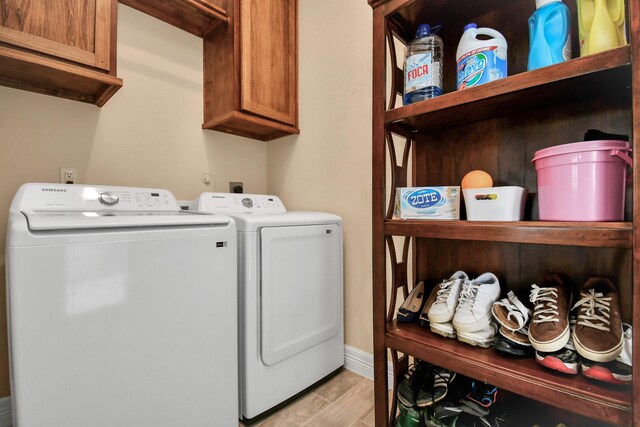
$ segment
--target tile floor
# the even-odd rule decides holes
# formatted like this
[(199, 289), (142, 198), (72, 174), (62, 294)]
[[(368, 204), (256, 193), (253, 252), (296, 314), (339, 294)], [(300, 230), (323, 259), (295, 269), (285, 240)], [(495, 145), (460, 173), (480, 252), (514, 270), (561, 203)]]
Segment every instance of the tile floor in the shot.
[(345, 369), (341, 369), (327, 380), (313, 387), (306, 392), (288, 402), (282, 407), (274, 411), (248, 421), (240, 422), (239, 427), (359, 427), (374, 426), (374, 400), (373, 381)]

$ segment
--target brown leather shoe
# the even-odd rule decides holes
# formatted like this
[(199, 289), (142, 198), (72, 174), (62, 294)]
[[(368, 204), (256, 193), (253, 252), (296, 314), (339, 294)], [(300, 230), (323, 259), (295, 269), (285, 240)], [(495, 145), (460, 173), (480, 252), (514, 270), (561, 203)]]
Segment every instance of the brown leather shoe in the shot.
[(622, 350), (623, 342), (623, 335), (620, 314), (619, 295), (616, 287), (608, 278), (600, 277), (591, 277), (583, 284), (580, 291), (580, 299), (573, 308), (579, 308), (575, 330), (573, 334), (573, 339), (576, 350), (582, 357), (597, 362), (608, 362), (616, 359)]
[(544, 352), (554, 352), (563, 348), (569, 340), (570, 334), (569, 315), (572, 297), (571, 290), (571, 282), (566, 276), (558, 274), (550, 274), (542, 277), (538, 284), (533, 284), (531, 289), (530, 300), (533, 305), (533, 316), (529, 328), (529, 337), (531, 344), (536, 350)]

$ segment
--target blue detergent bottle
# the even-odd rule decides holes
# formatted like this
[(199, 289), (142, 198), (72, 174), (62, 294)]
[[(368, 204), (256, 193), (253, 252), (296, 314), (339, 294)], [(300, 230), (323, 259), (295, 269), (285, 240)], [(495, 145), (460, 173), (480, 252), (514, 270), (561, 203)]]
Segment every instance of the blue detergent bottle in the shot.
[(560, 0), (536, 0), (536, 10), (531, 16), (528, 21), (530, 41), (528, 63), (528, 70), (532, 70), (566, 61), (571, 58), (570, 15), (568, 7)]
[(406, 105), (441, 95), (443, 91), (442, 60), (443, 56), (443, 43), (441, 38), (434, 33), (441, 27), (436, 25), (432, 30), (431, 25), (423, 24), (418, 27), (415, 39), (410, 42), (405, 51), (404, 69), (404, 78), (403, 105)]

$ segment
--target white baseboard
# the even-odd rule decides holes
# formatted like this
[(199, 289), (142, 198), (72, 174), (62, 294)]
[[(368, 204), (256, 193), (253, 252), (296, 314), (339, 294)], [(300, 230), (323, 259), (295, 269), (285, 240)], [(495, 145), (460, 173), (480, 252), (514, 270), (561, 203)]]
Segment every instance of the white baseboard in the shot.
[(12, 413), (11, 396), (0, 398), (0, 427), (12, 427)]
[[(345, 363), (344, 367), (349, 370), (365, 377), (373, 380), (374, 375), (373, 360), (373, 356), (370, 354), (355, 348), (345, 345)], [(388, 362), (387, 372), (388, 374), (388, 384), (391, 389), (393, 382), (393, 367), (391, 362)]]

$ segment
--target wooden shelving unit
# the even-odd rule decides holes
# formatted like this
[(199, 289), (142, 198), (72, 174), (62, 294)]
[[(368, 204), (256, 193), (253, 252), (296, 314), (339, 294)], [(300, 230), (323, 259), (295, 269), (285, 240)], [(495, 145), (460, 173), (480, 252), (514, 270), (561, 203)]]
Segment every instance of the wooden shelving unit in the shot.
[[(372, 178), (374, 361), (376, 408), (376, 426), (392, 425), (396, 414), (395, 384), (387, 384), (387, 357), (390, 349), (396, 378), (400, 377), (408, 365), (408, 356), (421, 359), (542, 403), (554, 415), (557, 407), (591, 422), (640, 427), (640, 345), (634, 344), (634, 381), (632, 387), (614, 387), (545, 370), (532, 359), (511, 359), (500, 356), (492, 349), (481, 349), (435, 335), (415, 324), (397, 324), (394, 309), (416, 281), (424, 280), (428, 289), (458, 269), (474, 276), (489, 270), (499, 276), (503, 293), (511, 289), (525, 301), (530, 287), (545, 272), (567, 273), (579, 287), (589, 276), (606, 275), (616, 283), (622, 297), (622, 320), (634, 325), (634, 343), (639, 343), (640, 304), (634, 303), (640, 293), (640, 240), (635, 236), (640, 215), (638, 179), (628, 187), (624, 222), (547, 222), (538, 220), (536, 197), (536, 172), (531, 160), (536, 150), (560, 144), (580, 141), (589, 128), (630, 135), (634, 153), (640, 149), (640, 67), (632, 63), (640, 54), (640, 13), (635, 2), (627, 2), (629, 45), (579, 58), (575, 3), (570, 3), (574, 60), (527, 72), (528, 36), (527, 19), (535, 9), (535, 2), (527, 0), (471, 2), (463, 6), (452, 0), (368, 0), (373, 9), (373, 174)], [(466, 172), (480, 168), (492, 174), (495, 185), (520, 185), (530, 190), (525, 222), (473, 222), (464, 220), (450, 221), (403, 220), (391, 218), (396, 186), (458, 185)], [(406, 106), (395, 105), (396, 95), (402, 92), (402, 59), (394, 56), (398, 46), (411, 40), (419, 23), (442, 24), (440, 35), (444, 42), (444, 95)], [(455, 89), (455, 50), (465, 24), (472, 22), (501, 31), (509, 42), (507, 78), (456, 93)], [(388, 385), (395, 389), (389, 403)]]

